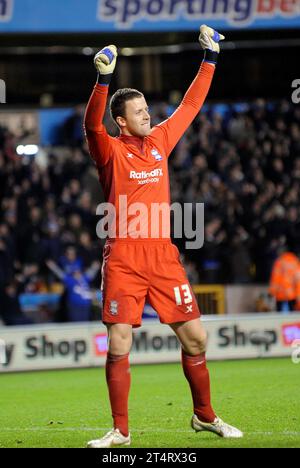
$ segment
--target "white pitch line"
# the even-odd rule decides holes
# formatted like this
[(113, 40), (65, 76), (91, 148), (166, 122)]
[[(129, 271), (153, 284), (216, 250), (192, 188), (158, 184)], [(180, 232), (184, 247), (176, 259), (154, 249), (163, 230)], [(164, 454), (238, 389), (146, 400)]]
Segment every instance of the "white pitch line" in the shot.
[[(23, 428), (15, 429), (17, 428), (2, 427), (0, 432), (41, 432), (41, 431), (46, 432), (52, 431), (59, 432), (88, 432), (107, 431), (111, 429), (107, 427), (103, 428), (99, 427), (92, 428), (88, 427), (57, 427), (53, 425), (49, 425), (49, 427), (41, 427)], [(148, 428), (142, 428), (140, 429), (131, 429), (131, 432), (144, 432), (145, 434), (150, 432), (157, 433), (181, 433), (191, 434), (195, 433), (191, 430), (181, 430), (179, 429), (175, 430)], [(259, 435), (272, 436), (300, 436), (300, 432), (293, 431), (277, 432), (273, 432), (256, 431), (252, 432), (244, 432), (245, 436)]]

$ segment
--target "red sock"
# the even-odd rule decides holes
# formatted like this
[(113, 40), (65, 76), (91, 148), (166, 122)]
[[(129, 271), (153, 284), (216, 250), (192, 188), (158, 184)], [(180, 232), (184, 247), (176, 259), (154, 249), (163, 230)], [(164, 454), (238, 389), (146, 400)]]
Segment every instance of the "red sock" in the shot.
[(209, 373), (206, 364), (206, 360), (205, 353), (195, 356), (187, 355), (182, 349), (182, 364), (185, 376), (189, 383), (191, 390), (194, 408), (194, 412), (202, 422), (213, 422), (216, 416), (211, 406), (210, 395), (210, 384)]
[(106, 364), (106, 379), (108, 387), (113, 420), (115, 429), (119, 429), (124, 436), (128, 436), (129, 431), (128, 428), (128, 401), (131, 377), (130, 375), (129, 354), (118, 356), (112, 355), (108, 353)]

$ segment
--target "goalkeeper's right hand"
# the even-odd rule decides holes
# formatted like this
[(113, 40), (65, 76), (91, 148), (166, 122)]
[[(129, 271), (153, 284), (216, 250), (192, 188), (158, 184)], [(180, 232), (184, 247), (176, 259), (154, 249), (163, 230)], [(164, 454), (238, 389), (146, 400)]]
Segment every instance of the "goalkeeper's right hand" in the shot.
[(99, 73), (98, 82), (101, 84), (109, 84), (114, 70), (116, 65), (117, 55), (117, 49), (115, 45), (109, 45), (100, 50), (94, 57), (94, 64), (96, 68)]

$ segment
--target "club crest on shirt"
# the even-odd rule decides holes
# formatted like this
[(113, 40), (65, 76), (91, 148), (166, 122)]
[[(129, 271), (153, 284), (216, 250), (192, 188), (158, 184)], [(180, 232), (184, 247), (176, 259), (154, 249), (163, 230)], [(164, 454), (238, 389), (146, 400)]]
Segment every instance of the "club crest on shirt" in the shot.
[(154, 157), (156, 161), (161, 161), (163, 158), (162, 157), (156, 149), (152, 149), (151, 152), (152, 156)]

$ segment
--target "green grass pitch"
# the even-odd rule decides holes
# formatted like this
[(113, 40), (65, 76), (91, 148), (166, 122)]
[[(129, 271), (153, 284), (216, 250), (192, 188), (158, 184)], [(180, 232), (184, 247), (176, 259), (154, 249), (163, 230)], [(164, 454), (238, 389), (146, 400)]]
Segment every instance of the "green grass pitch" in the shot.
[[(191, 399), (188, 385), (183, 375), (180, 364), (136, 366), (132, 366), (132, 383), (130, 401), (130, 422), (132, 437), (132, 447), (157, 448), (254, 447), (300, 447), (300, 365), (293, 364), (291, 359), (257, 359), (259, 360), (213, 362), (209, 363), (214, 409), (220, 417), (244, 431), (245, 435), (243, 439), (235, 440), (224, 440), (210, 433), (195, 433), (189, 426), (192, 413)], [(99, 437), (111, 428), (111, 418), (103, 369), (72, 370), (26, 373), (0, 375), (0, 447), (84, 447), (88, 440)]]

